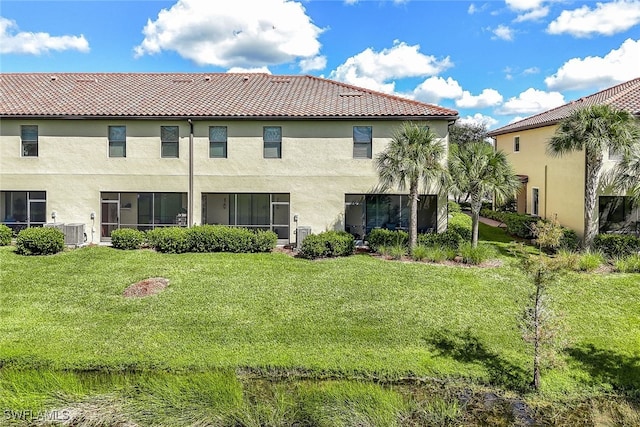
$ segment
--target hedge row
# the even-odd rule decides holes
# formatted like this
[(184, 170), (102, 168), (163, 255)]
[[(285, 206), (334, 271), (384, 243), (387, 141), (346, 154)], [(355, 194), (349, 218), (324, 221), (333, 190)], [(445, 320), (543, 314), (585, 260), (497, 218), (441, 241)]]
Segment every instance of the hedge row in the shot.
[(623, 257), (634, 254), (640, 253), (640, 238), (632, 235), (618, 234), (600, 234), (595, 237), (593, 244), (594, 250), (599, 251), (611, 258), (616, 258)]
[(257, 252), (268, 252), (275, 248), (277, 241), (277, 235), (271, 231), (254, 231), (244, 228), (231, 227), (219, 225), (202, 225), (189, 228), (179, 227), (168, 227), (156, 228), (145, 233), (132, 229), (124, 229), (114, 230), (111, 235), (113, 248), (122, 249), (136, 249), (145, 244), (159, 252), (168, 253), (203, 252), (232, 252), (236, 253)]
[(308, 235), (303, 241), (300, 250), (300, 256), (311, 259), (329, 257), (336, 257), (352, 255), (355, 249), (355, 244), (353, 236), (349, 233), (344, 231), (328, 231), (313, 235)]

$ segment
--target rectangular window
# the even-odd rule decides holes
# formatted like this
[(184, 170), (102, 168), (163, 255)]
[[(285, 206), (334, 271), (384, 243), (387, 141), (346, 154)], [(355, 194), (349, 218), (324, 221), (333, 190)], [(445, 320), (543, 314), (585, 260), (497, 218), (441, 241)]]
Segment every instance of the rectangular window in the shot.
[(263, 133), (264, 145), (263, 154), (264, 158), (281, 158), (282, 131), (281, 127), (271, 126), (267, 126), (263, 128)]
[(0, 194), (0, 205), (1, 223), (6, 224), (15, 232), (27, 227), (36, 226), (41, 226), (46, 223), (46, 192), (42, 191), (2, 191)]
[(227, 126), (209, 126), (209, 158), (227, 158)]
[(372, 159), (372, 126), (353, 126), (353, 158), (360, 159)]
[(290, 196), (286, 193), (202, 193), (202, 224), (220, 224), (248, 228), (254, 230), (270, 230), (276, 233), (281, 244), (288, 243), (290, 234)]
[(101, 240), (109, 240), (112, 231), (121, 228), (132, 228), (144, 231), (159, 227), (174, 226), (186, 226), (187, 210), (187, 193), (143, 192), (139, 193), (131, 192), (114, 193), (104, 191), (101, 195)]
[(532, 215), (539, 216), (539, 189), (537, 188), (533, 188), (532, 191)]
[(126, 126), (109, 126), (109, 157), (126, 157)]
[[(408, 230), (410, 217), (409, 200), (408, 195), (380, 194), (346, 194), (345, 199), (345, 231), (349, 232), (357, 239), (362, 239), (375, 228), (382, 228), (392, 230)], [(434, 232), (437, 228), (437, 195), (420, 195), (418, 206), (418, 233)]]
[(21, 128), (21, 149), (23, 157), (38, 157), (38, 125), (22, 125)]
[(161, 158), (179, 158), (179, 126), (161, 126)]
[(631, 198), (626, 196), (599, 196), (599, 233), (612, 233), (635, 234), (640, 233), (640, 205), (634, 205)]
[(515, 137), (514, 138), (514, 152), (519, 152), (520, 150), (520, 138), (521, 137), (517, 136)]

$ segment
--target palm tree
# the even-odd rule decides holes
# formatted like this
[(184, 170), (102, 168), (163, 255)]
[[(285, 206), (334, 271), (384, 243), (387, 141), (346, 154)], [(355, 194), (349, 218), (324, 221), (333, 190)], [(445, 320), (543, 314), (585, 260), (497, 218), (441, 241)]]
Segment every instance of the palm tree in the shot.
[(640, 136), (637, 124), (632, 114), (626, 111), (617, 109), (608, 105), (593, 105), (574, 110), (570, 115), (559, 123), (559, 127), (548, 143), (547, 148), (548, 153), (555, 156), (559, 156), (578, 151), (584, 151), (585, 161), (584, 232), (583, 247), (589, 249), (597, 232), (597, 224), (593, 220), (597, 198), (597, 193), (604, 154), (608, 150), (627, 156), (631, 148)]
[(414, 249), (417, 244), (417, 218), (419, 190), (421, 184), (425, 187), (431, 185), (438, 184), (444, 173), (444, 166), (441, 161), (445, 153), (445, 147), (436, 134), (424, 125), (408, 122), (404, 122), (394, 133), (391, 141), (387, 148), (376, 157), (376, 167), (379, 177), (381, 190), (386, 191), (396, 186), (400, 191), (404, 191), (408, 186), (409, 192), (410, 213), (409, 230), (409, 239), (410, 249)]
[(616, 165), (612, 171), (612, 189), (620, 194), (628, 194), (631, 198), (634, 204), (640, 203), (640, 138), (637, 143), (628, 151)]
[(452, 191), (461, 194), (469, 194), (472, 220), (472, 247), (477, 247), (478, 239), (478, 228), (480, 212), (483, 198), (493, 195), (497, 203), (503, 203), (516, 195), (521, 183), (508, 161), (503, 151), (495, 151), (488, 143), (481, 141), (476, 141), (463, 144), (453, 144), (450, 148), (448, 167), (451, 180)]

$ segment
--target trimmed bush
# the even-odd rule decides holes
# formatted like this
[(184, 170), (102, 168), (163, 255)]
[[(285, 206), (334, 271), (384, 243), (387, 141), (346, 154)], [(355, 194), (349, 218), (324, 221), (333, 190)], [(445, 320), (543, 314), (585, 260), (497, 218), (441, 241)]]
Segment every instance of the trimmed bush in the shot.
[(355, 243), (352, 235), (343, 231), (328, 231), (315, 235), (310, 235), (305, 238), (299, 253), (302, 257), (312, 259), (324, 257), (336, 257), (352, 255), (355, 249)]
[(640, 238), (631, 235), (619, 234), (599, 234), (594, 238), (593, 246), (594, 250), (601, 252), (610, 258), (618, 258), (640, 252)]
[(575, 251), (578, 249), (580, 241), (575, 231), (564, 227), (562, 227), (563, 235), (560, 242), (560, 248), (569, 251)]
[(189, 243), (187, 237), (188, 228), (180, 227), (160, 227), (147, 231), (146, 236), (149, 246), (159, 252), (168, 253), (183, 253), (189, 251)]
[(13, 235), (11, 228), (10, 228), (4, 224), (0, 224), (0, 246), (6, 246), (11, 244), (11, 242)]
[(139, 230), (130, 228), (123, 228), (115, 230), (111, 233), (111, 239), (112, 247), (117, 249), (130, 250), (139, 249), (142, 245), (145, 240), (145, 233)]
[(389, 247), (399, 245), (408, 246), (408, 233), (401, 230), (394, 230), (394, 231), (386, 229), (377, 228), (372, 230), (366, 237), (367, 242), (370, 249), (378, 253), (381, 247)]
[(278, 237), (276, 233), (272, 231), (268, 231), (258, 230), (255, 234), (255, 241), (254, 245), (253, 252), (271, 252), (276, 246)]
[(465, 241), (471, 241), (472, 233), (472, 220), (470, 216), (463, 213), (457, 213), (453, 212), (448, 220), (448, 229), (457, 234)]
[(46, 255), (58, 253), (64, 249), (64, 233), (56, 228), (46, 227), (32, 227), (21, 230), (18, 234), (16, 241), (17, 253), (23, 255)]
[(457, 250), (464, 240), (456, 231), (449, 229), (444, 232), (440, 233), (432, 233), (422, 234), (418, 236), (418, 244), (429, 247), (443, 247), (448, 249)]

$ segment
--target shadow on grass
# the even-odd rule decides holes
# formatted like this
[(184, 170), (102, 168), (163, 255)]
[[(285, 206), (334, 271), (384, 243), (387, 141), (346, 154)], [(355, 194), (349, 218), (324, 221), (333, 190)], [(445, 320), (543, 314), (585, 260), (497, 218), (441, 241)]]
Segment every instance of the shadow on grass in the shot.
[(566, 351), (572, 358), (581, 364), (583, 368), (591, 375), (593, 384), (601, 384), (608, 383), (615, 389), (632, 393), (640, 397), (640, 357), (633, 357), (598, 348), (591, 344), (584, 346), (571, 348)]
[(520, 366), (514, 364), (503, 358), (498, 354), (486, 348), (477, 337), (472, 334), (469, 329), (461, 333), (459, 332), (438, 332), (426, 341), (432, 346), (443, 356), (450, 357), (459, 362), (466, 363), (476, 363), (484, 366), (487, 370), (491, 384), (516, 391), (523, 392), (529, 389), (532, 374)]

